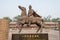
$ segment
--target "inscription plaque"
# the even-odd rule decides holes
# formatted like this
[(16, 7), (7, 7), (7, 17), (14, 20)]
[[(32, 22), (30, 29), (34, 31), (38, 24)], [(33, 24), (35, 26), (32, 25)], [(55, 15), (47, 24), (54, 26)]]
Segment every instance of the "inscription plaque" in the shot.
[(48, 34), (12, 34), (12, 40), (48, 40)]

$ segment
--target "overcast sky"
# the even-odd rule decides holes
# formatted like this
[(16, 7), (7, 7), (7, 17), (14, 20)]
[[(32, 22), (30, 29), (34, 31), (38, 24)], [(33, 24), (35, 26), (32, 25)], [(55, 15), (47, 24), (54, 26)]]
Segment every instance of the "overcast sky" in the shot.
[(45, 16), (51, 15), (53, 17), (59, 17), (60, 19), (60, 0), (0, 0), (0, 18), (7, 16), (11, 18), (13, 18), (13, 17), (21, 14), (21, 10), (19, 10), (18, 5), (20, 5), (26, 7), (27, 11), (28, 10), (28, 6), (31, 5), (32, 5), (32, 7), (37, 13), (38, 14), (42, 16), (43, 17), (47, 17)]

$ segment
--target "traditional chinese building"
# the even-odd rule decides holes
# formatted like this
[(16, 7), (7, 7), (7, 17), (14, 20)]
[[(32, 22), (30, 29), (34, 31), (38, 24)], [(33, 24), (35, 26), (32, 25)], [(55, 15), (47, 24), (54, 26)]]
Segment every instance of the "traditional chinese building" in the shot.
[[(49, 29), (53, 29), (58, 28), (58, 22), (44, 22), (44, 27), (43, 28)], [(10, 22), (10, 29), (18, 28), (16, 26), (16, 24), (18, 22)]]

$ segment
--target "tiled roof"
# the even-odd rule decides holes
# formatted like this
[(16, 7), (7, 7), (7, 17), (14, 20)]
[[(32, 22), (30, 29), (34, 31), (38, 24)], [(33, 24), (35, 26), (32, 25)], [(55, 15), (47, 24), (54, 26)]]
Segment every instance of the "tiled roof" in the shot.
[[(44, 24), (58, 24), (58, 22), (44, 22)], [(18, 22), (10, 22), (10, 24), (16, 24)]]
[(16, 24), (18, 22), (11, 22), (8, 24)]
[(58, 22), (44, 22), (44, 24), (58, 24)]

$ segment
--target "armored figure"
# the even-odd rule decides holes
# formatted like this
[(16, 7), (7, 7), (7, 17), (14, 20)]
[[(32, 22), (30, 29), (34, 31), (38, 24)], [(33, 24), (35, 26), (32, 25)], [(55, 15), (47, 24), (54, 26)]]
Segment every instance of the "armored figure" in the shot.
[(29, 25), (34, 24), (35, 24), (40, 28), (36, 31), (38, 32), (42, 27), (42, 21), (41, 16), (37, 15), (37, 13), (33, 10), (31, 4), (29, 7), (28, 15), (28, 19)]
[(33, 14), (33, 10), (31, 5), (29, 5), (28, 17), (28, 20), (29, 24), (28, 24), (30, 27), (32, 20), (33, 22), (34, 17)]

